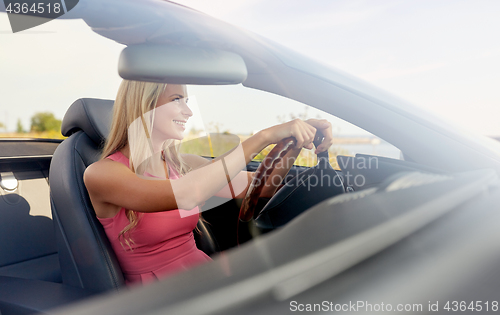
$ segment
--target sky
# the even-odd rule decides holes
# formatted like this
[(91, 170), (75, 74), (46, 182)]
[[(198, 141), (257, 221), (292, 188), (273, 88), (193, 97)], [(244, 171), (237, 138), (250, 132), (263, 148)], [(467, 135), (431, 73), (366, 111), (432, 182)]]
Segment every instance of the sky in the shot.
[[(500, 136), (500, 38), (500, 1), (420, 0), (416, 1), (300, 0), (179, 0), (175, 1), (266, 37), (312, 58), (354, 75), (405, 99), (428, 111), (474, 132), (485, 135)], [(123, 46), (89, 32), (88, 26), (80, 20), (62, 21), (55, 20), (21, 33), (12, 34), (6, 13), (0, 13), (0, 122), (6, 122), (9, 130), (14, 130), (18, 117), (27, 129), (30, 117), (36, 112), (50, 109), (58, 118), (62, 118), (68, 106), (79, 97), (114, 98), (120, 81), (116, 71), (118, 57)]]
[(295, 0), (242, 0), (238, 1), (216, 0), (209, 1), (197, 0), (178, 0), (177, 2), (267, 37), (312, 58), (352, 74), (411, 102), (422, 108), (474, 132), (485, 135), (500, 135), (500, 20), (498, 16), (500, 1), (419, 0), (399, 1), (317, 0), (313, 1)]

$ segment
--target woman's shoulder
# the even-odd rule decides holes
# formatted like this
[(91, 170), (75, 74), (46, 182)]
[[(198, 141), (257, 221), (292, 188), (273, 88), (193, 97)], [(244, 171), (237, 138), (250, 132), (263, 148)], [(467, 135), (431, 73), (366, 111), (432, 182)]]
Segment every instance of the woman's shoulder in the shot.
[(127, 174), (131, 172), (128, 166), (119, 159), (113, 159), (108, 157), (97, 161), (87, 167), (84, 173), (84, 181), (87, 187), (92, 186), (99, 183), (106, 182), (113, 179), (118, 180), (120, 174)]
[(85, 171), (83, 179), (87, 190), (91, 198), (97, 217), (101, 219), (114, 217), (121, 207), (117, 205), (107, 202), (105, 196), (112, 190), (119, 190), (120, 183), (130, 181), (131, 170), (127, 166), (120, 162), (109, 158), (104, 158), (88, 166)]

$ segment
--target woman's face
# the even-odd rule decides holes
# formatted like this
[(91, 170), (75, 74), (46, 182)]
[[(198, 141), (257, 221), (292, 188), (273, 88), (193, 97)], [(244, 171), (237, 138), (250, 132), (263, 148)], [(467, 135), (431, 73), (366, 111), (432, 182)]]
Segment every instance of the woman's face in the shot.
[(173, 139), (182, 140), (184, 136), (185, 126), (187, 121), (193, 114), (187, 105), (187, 93), (186, 86), (182, 85), (167, 84), (165, 91), (160, 96), (156, 105), (154, 117), (152, 137), (154, 141), (162, 141), (169, 139)]

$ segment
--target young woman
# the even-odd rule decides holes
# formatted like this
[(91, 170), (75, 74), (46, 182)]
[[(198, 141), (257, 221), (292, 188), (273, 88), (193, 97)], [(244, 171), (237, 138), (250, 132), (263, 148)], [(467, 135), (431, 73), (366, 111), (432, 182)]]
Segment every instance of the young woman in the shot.
[[(292, 135), (297, 141), (296, 147), (291, 150), (270, 176), (260, 196), (272, 196), (280, 182), (275, 177), (284, 178), (302, 148), (312, 149), (316, 129), (320, 129), (326, 137), (315, 152), (327, 151), (333, 141), (331, 124), (324, 120), (313, 120), (303, 121), (298, 119), (262, 130), (245, 141), (231, 151), (212, 161), (208, 161), (196, 155), (180, 154), (177, 147), (173, 145), (175, 140), (182, 140), (186, 122), (193, 114), (186, 103), (187, 95), (186, 87), (181, 85), (148, 83), (124, 80), (120, 86), (114, 107), (112, 126), (100, 160), (88, 167), (84, 175), (84, 180), (97, 216), (103, 226), (121, 265), (127, 283), (146, 283), (211, 259), (196, 247), (193, 235), (199, 216), (199, 205), (214, 195), (230, 198), (243, 198), (254, 173), (241, 171), (252, 158), (268, 145)], [(228, 189), (228, 179), (232, 188)]]

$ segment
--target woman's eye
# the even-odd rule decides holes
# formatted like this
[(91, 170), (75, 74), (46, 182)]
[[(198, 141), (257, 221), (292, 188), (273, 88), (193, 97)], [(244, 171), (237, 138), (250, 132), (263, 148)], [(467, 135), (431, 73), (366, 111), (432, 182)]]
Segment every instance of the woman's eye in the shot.
[(173, 101), (178, 102), (182, 99), (179, 98), (174, 98)]

